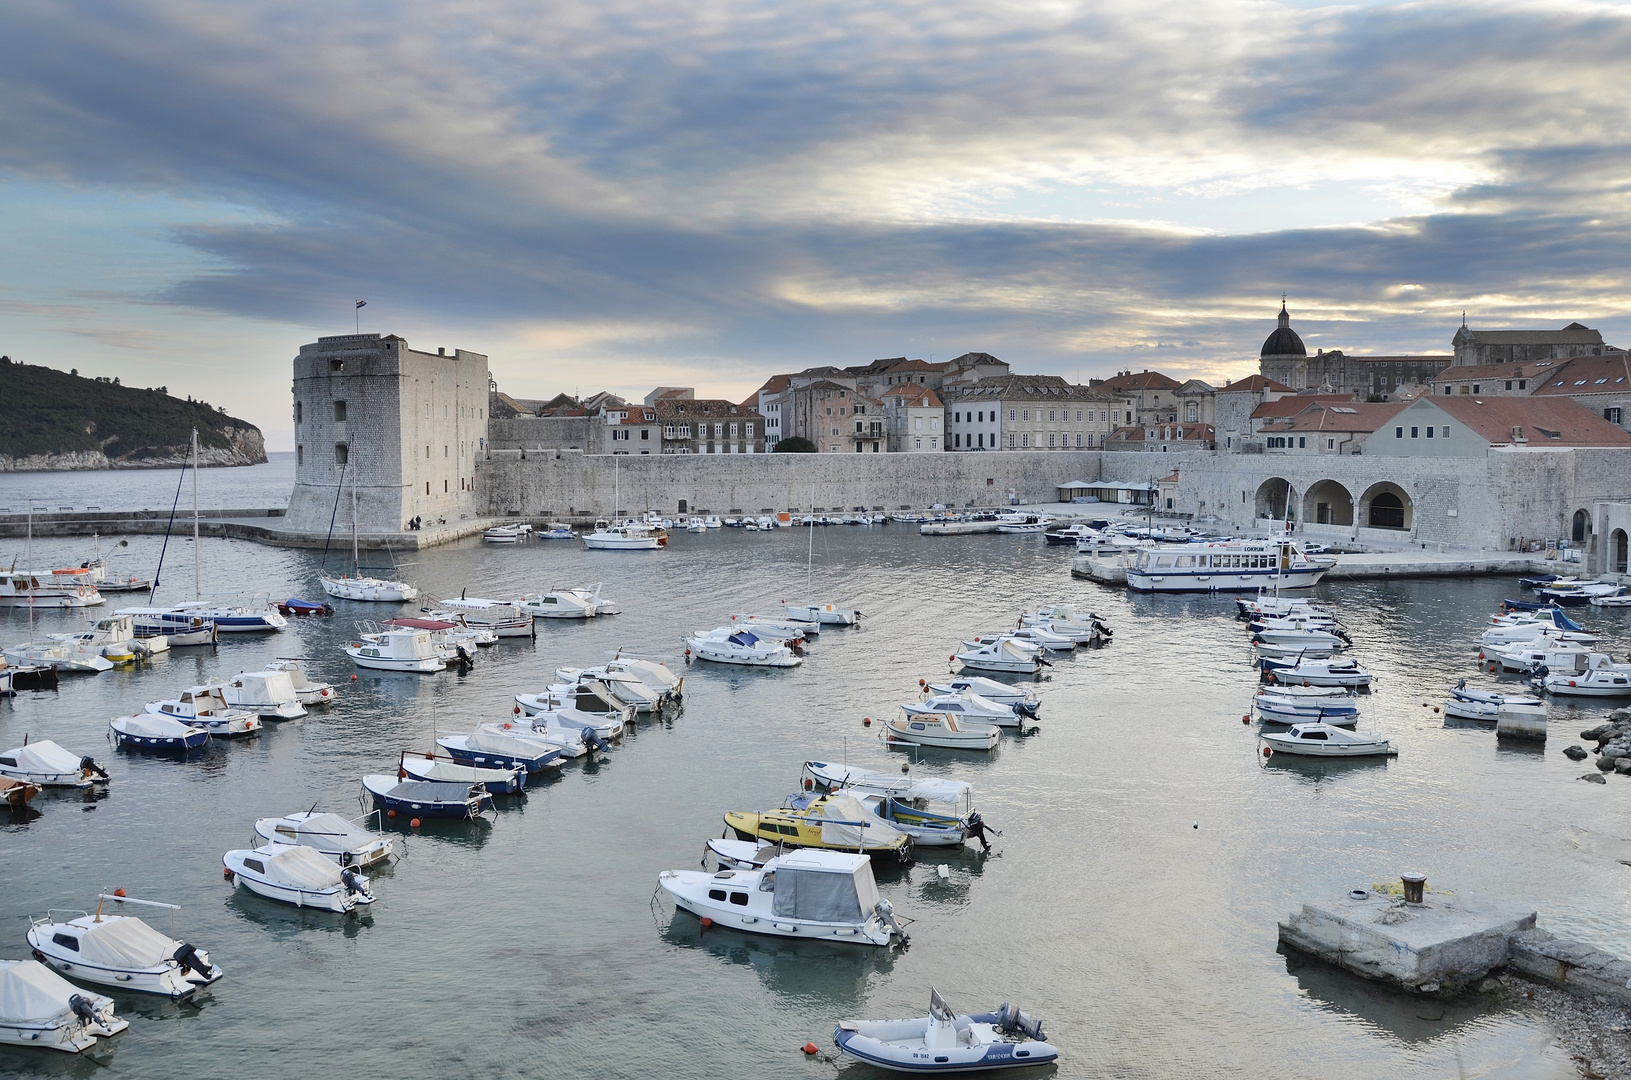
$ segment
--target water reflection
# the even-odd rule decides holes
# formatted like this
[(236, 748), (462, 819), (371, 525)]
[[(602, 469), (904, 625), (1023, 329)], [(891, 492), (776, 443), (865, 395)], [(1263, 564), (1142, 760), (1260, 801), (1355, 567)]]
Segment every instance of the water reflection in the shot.
[(1300, 784), (1316, 785), (1350, 778), (1358, 774), (1387, 771), (1395, 758), (1380, 755), (1348, 758), (1324, 758), (1306, 757), (1285, 753), (1276, 753), (1262, 761), (1262, 767), (1266, 770), (1292, 773)]
[(864, 1000), (870, 978), (891, 972), (900, 951), (894, 947), (859, 946), (748, 934), (717, 926), (703, 929), (697, 916), (677, 909), (660, 934), (662, 940), (670, 945), (703, 951), (726, 964), (750, 967), (768, 991), (793, 998), (815, 997), (826, 1003), (855, 1005)]
[(1456, 1033), (1467, 1026), (1502, 1011), (1470, 996), (1447, 1001), (1419, 997), (1396, 991), (1311, 958), (1282, 945), (1277, 950), (1284, 959), (1287, 972), (1294, 977), (1300, 990), (1326, 1008), (1360, 1018), (1375, 1027), (1377, 1033), (1407, 1044), (1425, 1044)]
[(240, 920), (257, 925), (279, 939), (292, 939), (305, 932), (314, 931), (339, 932), (346, 938), (354, 937), (362, 930), (374, 925), (371, 907), (358, 907), (344, 913), (286, 904), (260, 895), (245, 887), (237, 887), (223, 902)]

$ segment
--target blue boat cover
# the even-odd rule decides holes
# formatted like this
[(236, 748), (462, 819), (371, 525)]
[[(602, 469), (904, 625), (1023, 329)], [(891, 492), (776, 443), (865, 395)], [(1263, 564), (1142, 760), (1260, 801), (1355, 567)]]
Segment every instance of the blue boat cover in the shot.
[(732, 634), (728, 639), (730, 643), (745, 647), (751, 647), (757, 644), (760, 639), (750, 631), (743, 630)]

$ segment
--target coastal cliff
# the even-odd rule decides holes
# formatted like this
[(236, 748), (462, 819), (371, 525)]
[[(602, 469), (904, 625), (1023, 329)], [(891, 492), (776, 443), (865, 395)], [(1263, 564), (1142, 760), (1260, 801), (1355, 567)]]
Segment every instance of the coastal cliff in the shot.
[(171, 467), (190, 460), (191, 430), (198, 428), (201, 466), (259, 465), (267, 460), (261, 430), (205, 402), (170, 397), (166, 387), (148, 388), (123, 387), (116, 379), (83, 378), (74, 373), (15, 362), (0, 356), (0, 382), (13, 406), (7, 423), (0, 426), (0, 471), (60, 471)]

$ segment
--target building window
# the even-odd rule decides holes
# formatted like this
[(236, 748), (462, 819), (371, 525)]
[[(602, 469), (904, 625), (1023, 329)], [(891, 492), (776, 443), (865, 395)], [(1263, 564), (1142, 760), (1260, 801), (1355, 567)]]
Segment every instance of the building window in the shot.
[(1410, 430), (1410, 437), (1414, 439), (1418, 438), (1419, 430), (1417, 426), (1412, 426)]
[(744, 425), (744, 431), (745, 437), (750, 439), (754, 437), (755, 433), (754, 428), (754, 424), (750, 422)]
[(1080, 449), (1083, 445), (1083, 437), (1081, 433), (1076, 434), (1076, 447)]
[(444, 493), (449, 493), (449, 484), (448, 480), (444, 479)]
[(1395, 435), (1396, 439), (1402, 439), (1404, 430), (1402, 426), (1400, 426), (1395, 428)]
[(1513, 390), (1513, 380), (1505, 380), (1505, 389), (1509, 391)]
[(684, 439), (689, 439), (691, 436), (691, 429), (689, 424), (680, 424), (678, 430), (678, 437)]
[(450, 458), (450, 452), (448, 444), (444, 444), (444, 459)]
[(334, 447), (334, 463), (342, 466), (348, 464), (348, 445), (344, 443), (337, 443)]
[(1077, 410), (1076, 419), (1078, 423), (1082, 422), (1083, 418), (1083, 414), (1082, 410)]
[(334, 403), (334, 420), (337, 422), (344, 422), (347, 417), (347, 411), (346, 402), (342, 400), (336, 400)]
[(713, 425), (714, 431), (714, 438), (723, 438), (723, 423), (716, 423)]
[(297, 426), (302, 422), (303, 414), (303, 403), (300, 401), (296, 401), (295, 406), (295, 422)]
[(303, 445), (297, 445), (297, 466), (303, 465)]
[(1472, 384), (1472, 394), (1477, 394), (1481, 393), (1481, 384)]
[(1334, 439), (1327, 439), (1327, 449), (1329, 450), (1334, 449), (1335, 444)]
[(1015, 418), (1015, 410), (1011, 408), (1009, 411), (1009, 420), (1014, 422)]
[(431, 494), (431, 486), (429, 481), (426, 481), (425, 486), (425, 493), (427, 497)]
[(1430, 439), (1435, 437), (1435, 432), (1436, 430), (1434, 426), (1428, 426), (1426, 429), (1426, 437)]
[(1024, 448), (1029, 446), (1029, 433), (1022, 434), (1021, 444)]
[(1023, 419), (1027, 421), (1029, 420), (1029, 410), (1027, 409), (1023, 411)]
[(1620, 424), (1622, 420), (1622, 407), (1610, 407), (1603, 410), (1603, 417), (1611, 423)]
[(1444, 384), (1441, 388), (1441, 395), (1451, 395), (1454, 389), (1448, 384)]
[(738, 430), (739, 426), (736, 422), (729, 425), (729, 436), (735, 439), (738, 435)]
[(1450, 437), (1451, 428), (1447, 425), (1442, 427), (1442, 438), (1446, 438), (1446, 439)]
[(1056, 437), (1054, 433), (1049, 433), (1049, 442), (1048, 444), (1050, 448), (1056, 446)]
[(643, 428), (641, 432), (642, 440), (645, 441), (649, 441), (650, 429)]
[(1056, 415), (1055, 417), (1056, 410), (1049, 410), (1049, 414), (1048, 418), (1050, 423), (1056, 421)]
[(1014, 448), (1015, 444), (1015, 435), (1012, 433), (1010, 433), (1008, 442), (1009, 448)]
[(914, 449), (922, 449), (922, 439), (917, 437), (914, 441)]
[(663, 427), (663, 437), (671, 439), (675, 437), (675, 426), (670, 424)]
[(1518, 390), (1525, 390), (1527, 387), (1527, 380), (1518, 380)]

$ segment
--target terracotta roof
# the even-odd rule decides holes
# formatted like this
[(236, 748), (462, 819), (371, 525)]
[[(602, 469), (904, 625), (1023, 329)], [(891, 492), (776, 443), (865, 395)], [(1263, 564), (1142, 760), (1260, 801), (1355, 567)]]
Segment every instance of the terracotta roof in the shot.
[(1118, 398), (1099, 389), (1071, 384), (1059, 376), (1031, 375), (1010, 375), (982, 378), (967, 389), (961, 397), (1042, 404), (1051, 401), (1086, 401), (1114, 403)]
[(1108, 379), (1103, 380), (1102, 385), (1115, 390), (1170, 389), (1177, 388), (1180, 384), (1175, 380), (1157, 371), (1144, 371), (1144, 372), (1120, 374)]
[[(1171, 424), (1155, 424), (1139, 426), (1125, 426), (1114, 429), (1109, 435), (1109, 439), (1124, 442), (1143, 442), (1148, 438), (1153, 441), (1189, 442), (1196, 441), (1212, 441), (1215, 437), (1215, 430), (1211, 425), (1196, 423), (1175, 423)], [(1181, 438), (1162, 440), (1161, 435), (1168, 431), (1181, 433)]]
[(1344, 403), (1320, 403), (1309, 406), (1295, 416), (1283, 418), (1263, 426), (1262, 431), (1267, 433), (1312, 432), (1370, 433), (1379, 429), (1407, 405), (1402, 402), (1376, 403), (1363, 403), (1352, 401)]
[(725, 399), (692, 399), (660, 398), (651, 407), (629, 406), (631, 412), (637, 412), (644, 408), (654, 411), (660, 419), (684, 418), (688, 419), (723, 418), (742, 415), (742, 410), (737, 404)]
[(1510, 445), (1517, 427), (1530, 447), (1610, 447), (1631, 446), (1631, 434), (1568, 397), (1507, 397), (1454, 395), (1421, 399), (1451, 416), (1493, 445)]
[(1180, 476), (1179, 470), (1172, 473), (1156, 482), (1162, 484), (1175, 483), (1179, 482)]
[(1271, 401), (1264, 401), (1253, 410), (1251, 417), (1255, 419), (1274, 417), (1286, 417), (1296, 415), (1312, 405), (1327, 403), (1339, 404), (1357, 402), (1357, 395), (1350, 393), (1333, 393), (1329, 394), (1296, 394)]
[(1571, 361), (1564, 359), (1553, 359), (1518, 363), (1512, 362), (1478, 365), (1448, 366), (1437, 374), (1432, 381), (1467, 381), (1489, 379), (1534, 379), (1555, 371)]
[(1548, 345), (1557, 344), (1580, 345), (1601, 345), (1603, 340), (1600, 331), (1588, 328), (1577, 322), (1573, 322), (1558, 330), (1466, 330), (1466, 334), (1475, 344), (1494, 345)]
[(942, 363), (932, 364), (920, 359), (914, 359), (895, 363), (885, 370), (890, 373), (905, 371), (938, 372), (945, 371), (950, 367), (950, 363)]
[(901, 398), (899, 405), (910, 407), (942, 407), (943, 403), (936, 393), (924, 385), (914, 384), (905, 384), (884, 390), (880, 396), (884, 398), (895, 397)]
[(1255, 392), (1271, 391), (1286, 393), (1294, 393), (1293, 388), (1259, 374), (1254, 374), (1249, 377), (1231, 382), (1222, 387), (1219, 392), (1232, 392), (1236, 391)]
[(1631, 354), (1621, 352), (1598, 356), (1581, 357), (1555, 363), (1563, 366), (1533, 393), (1538, 396), (1571, 396), (1600, 393), (1631, 393)]

